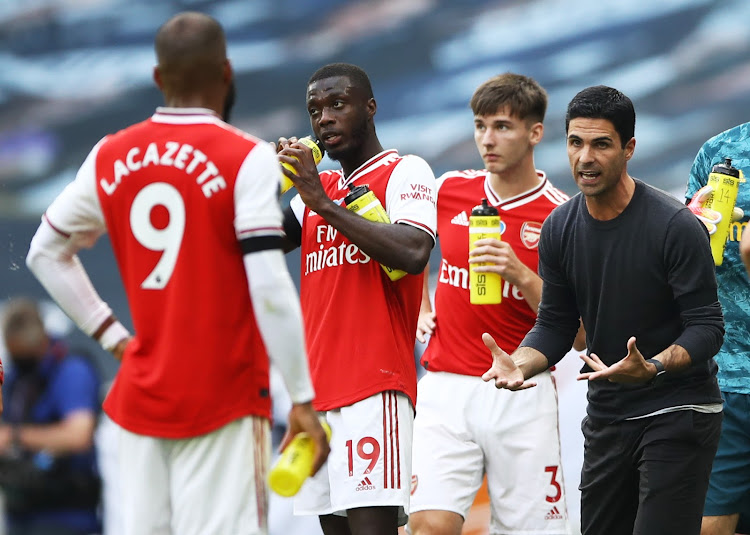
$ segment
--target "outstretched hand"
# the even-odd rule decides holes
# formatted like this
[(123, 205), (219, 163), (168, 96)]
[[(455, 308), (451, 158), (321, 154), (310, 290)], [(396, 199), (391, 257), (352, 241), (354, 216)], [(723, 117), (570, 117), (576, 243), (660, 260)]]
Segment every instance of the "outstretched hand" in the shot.
[(646, 362), (643, 356), (636, 346), (636, 337), (630, 337), (627, 343), (627, 355), (621, 360), (610, 366), (605, 365), (598, 356), (593, 353), (589, 355), (581, 355), (581, 359), (595, 371), (582, 373), (576, 378), (579, 380), (600, 380), (605, 379), (615, 383), (633, 384), (644, 383), (653, 378), (654, 374), (654, 366)]
[(536, 382), (526, 382), (522, 372), (508, 354), (499, 347), (492, 336), (487, 333), (483, 333), (482, 339), (486, 347), (491, 351), (493, 358), (493, 363), (490, 369), (482, 375), (482, 379), (486, 382), (494, 379), (495, 386), (499, 389), (518, 390), (527, 389), (536, 386)]

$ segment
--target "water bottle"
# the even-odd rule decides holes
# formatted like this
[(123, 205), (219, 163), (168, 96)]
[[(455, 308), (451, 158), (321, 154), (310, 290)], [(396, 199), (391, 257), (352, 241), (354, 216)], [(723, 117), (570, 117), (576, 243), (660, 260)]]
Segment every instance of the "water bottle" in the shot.
[[(501, 239), (499, 214), (496, 208), (489, 206), (486, 199), (482, 199), (481, 205), (475, 206), (472, 210), (469, 220), (469, 252), (476, 248), (475, 242), (480, 239), (489, 238)], [(469, 264), (470, 303), (478, 305), (489, 304), (501, 304), (501, 287), (502, 283), (500, 275), (496, 273), (478, 273), (472, 270), (474, 266), (491, 265), (487, 263), (480, 263), (476, 264)]]
[[(379, 200), (366, 184), (354, 187), (353, 184), (349, 184), (350, 192), (344, 199), (347, 209), (354, 212), (370, 221), (386, 223), (390, 224), (390, 220), (386, 211)], [(407, 274), (405, 271), (391, 268), (382, 264), (380, 265), (392, 281), (399, 280)]]
[[(309, 135), (298, 140), (299, 143), (305, 145), (311, 149), (315, 164), (319, 164), (322, 159), (324, 154), (324, 150), (319, 142), (314, 141)], [(294, 185), (291, 179), (289, 179), (282, 171), (281, 176), (281, 182), (280, 193), (283, 194), (290, 189)], [(289, 164), (283, 161), (281, 165), (296, 175), (297, 174), (294, 168)]]
[(733, 211), (735, 206), (740, 183), (745, 181), (742, 171), (732, 167), (730, 158), (725, 158), (724, 162), (713, 166), (707, 182), (713, 189), (704, 206), (720, 213), (721, 218), (716, 225), (716, 231), (710, 237), (710, 244), (713, 258), (716, 266), (722, 265), (725, 246), (729, 236)]
[[(269, 487), (278, 494), (285, 497), (294, 496), (300, 489), (305, 480), (311, 475), (315, 445), (312, 439), (305, 433), (299, 433), (292, 440), (281, 454), (277, 461), (271, 469), (268, 478)], [(327, 422), (320, 420), (329, 442), (331, 437), (331, 430)]]

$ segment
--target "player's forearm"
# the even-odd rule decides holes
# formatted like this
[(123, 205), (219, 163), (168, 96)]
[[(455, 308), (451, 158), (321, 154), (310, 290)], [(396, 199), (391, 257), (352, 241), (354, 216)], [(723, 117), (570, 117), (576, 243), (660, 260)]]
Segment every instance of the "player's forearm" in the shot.
[(402, 224), (389, 224), (371, 221), (331, 202), (325, 204), (318, 213), (329, 223), (374, 260), (391, 268), (403, 270), (411, 274), (417, 274), (423, 271), (429, 262), (430, 253), (434, 244), (432, 237), (426, 232), (410, 225)]
[(304, 403), (313, 399), (314, 393), (309, 373), (305, 347), (301, 312), (297, 295), (280, 250), (267, 250), (245, 255), (244, 260), (247, 273), (252, 304), (257, 324), (271, 361), (281, 374), (293, 403)]
[(122, 339), (129, 335), (128, 331), (115, 319), (109, 306), (103, 301), (94, 288), (76, 253), (74, 238), (61, 235), (43, 221), (32, 240), (26, 260), (27, 266), (50, 295), (83, 332), (97, 339), (105, 349), (111, 349)]
[(549, 366), (548, 361), (545, 355), (539, 351), (531, 347), (521, 346), (510, 355), (512, 359), (522, 372), (525, 380), (526, 380), (546, 370)]
[(677, 372), (686, 369), (692, 365), (692, 360), (687, 350), (679, 345), (671, 345), (663, 351), (652, 357), (662, 362), (666, 371), (669, 372)]

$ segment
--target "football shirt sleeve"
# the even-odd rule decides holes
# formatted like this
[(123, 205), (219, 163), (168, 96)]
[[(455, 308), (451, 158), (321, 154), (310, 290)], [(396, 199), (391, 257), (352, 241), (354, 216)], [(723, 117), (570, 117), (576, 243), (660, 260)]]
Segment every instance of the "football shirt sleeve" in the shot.
[(386, 189), (386, 210), (392, 223), (403, 223), (419, 228), (427, 233), (435, 240), (437, 223), (436, 206), (436, 183), (434, 175), (429, 165), (421, 158), (413, 155), (403, 156), (392, 173)]
[(308, 370), (299, 300), (282, 252), (282, 216), (278, 196), (279, 165), (275, 154), (267, 144), (259, 143), (251, 151), (242, 166), (235, 185), (235, 230), (242, 246), (250, 296), (257, 324), (270, 359), (281, 374), (293, 403), (309, 402), (314, 398), (314, 393)]

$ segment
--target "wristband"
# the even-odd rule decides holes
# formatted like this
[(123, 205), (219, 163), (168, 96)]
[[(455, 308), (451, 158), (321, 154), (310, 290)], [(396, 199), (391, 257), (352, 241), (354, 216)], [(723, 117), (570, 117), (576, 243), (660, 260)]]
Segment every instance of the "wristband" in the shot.
[(111, 352), (117, 345), (122, 340), (130, 336), (130, 334), (126, 328), (116, 320), (108, 326), (102, 333), (98, 340), (102, 347), (106, 350)]

